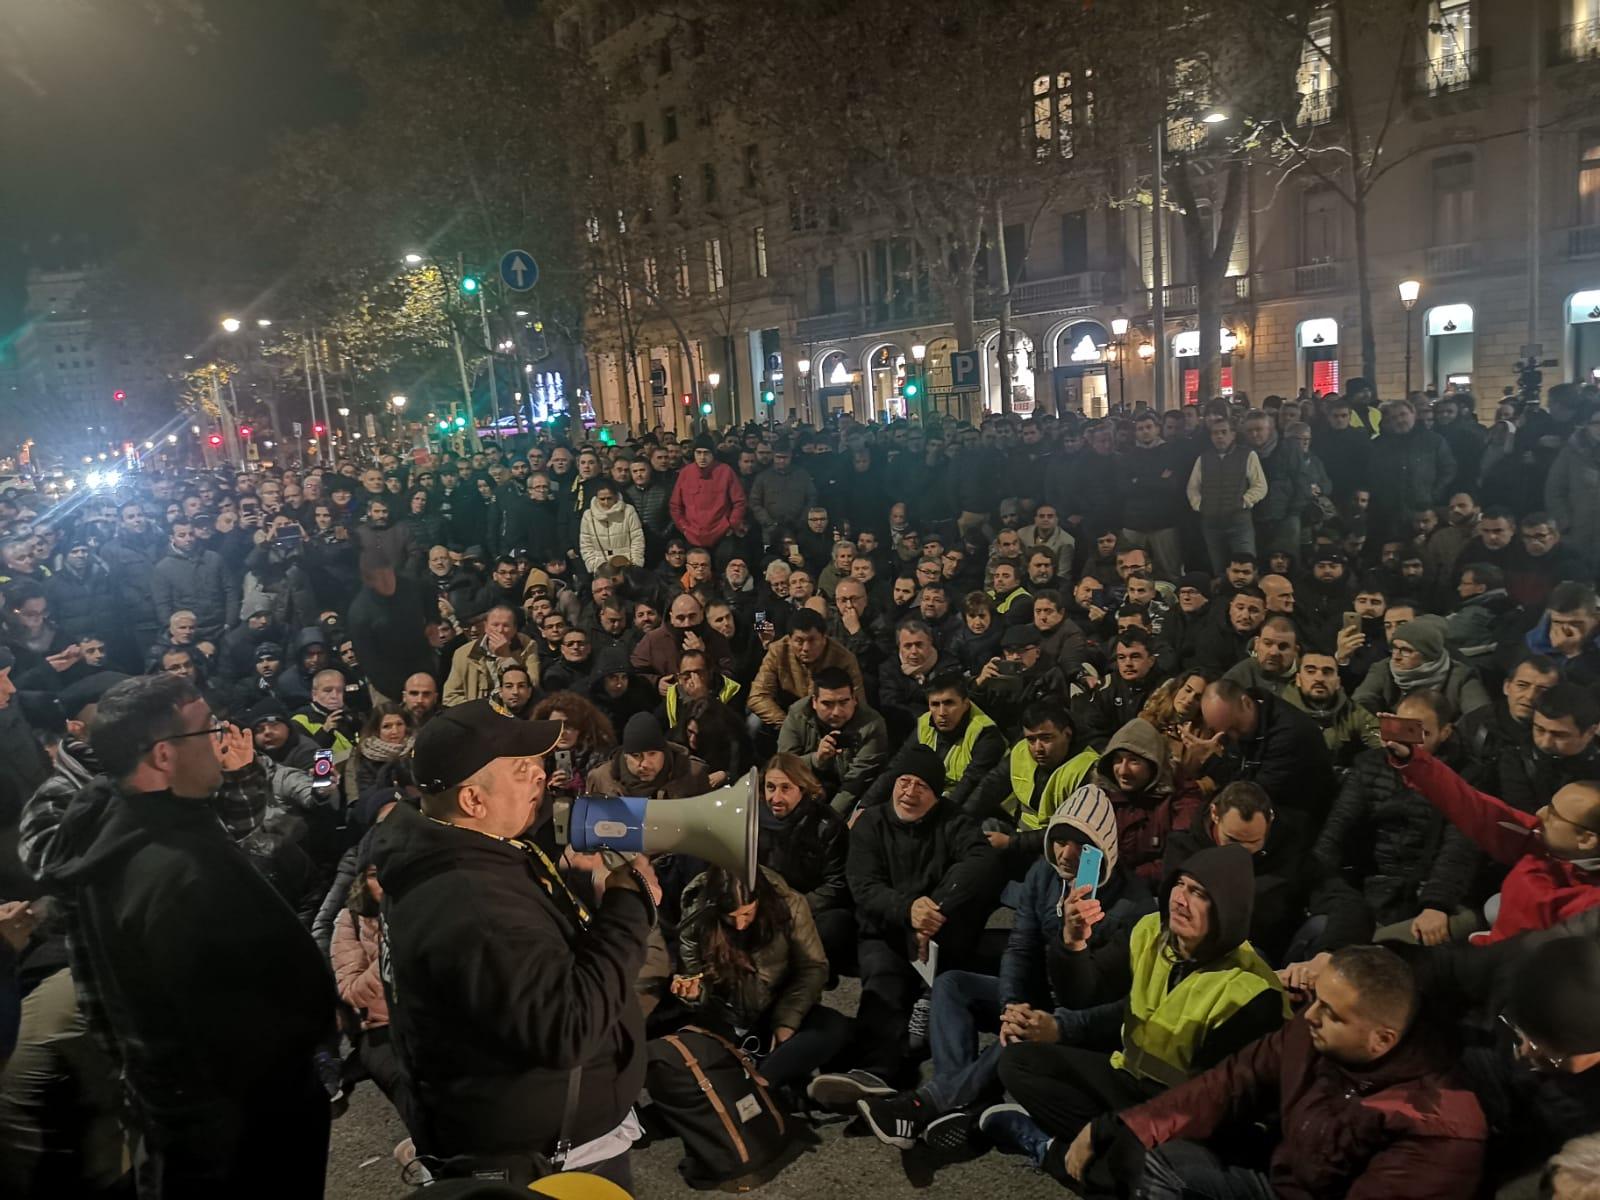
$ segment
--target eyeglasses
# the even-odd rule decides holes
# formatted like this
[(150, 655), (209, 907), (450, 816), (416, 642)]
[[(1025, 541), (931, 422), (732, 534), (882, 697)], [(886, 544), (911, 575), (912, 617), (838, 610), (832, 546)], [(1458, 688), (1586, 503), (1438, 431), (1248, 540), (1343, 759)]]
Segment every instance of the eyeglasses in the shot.
[(588, 644), (585, 639), (578, 639), (576, 640), (564, 640), (562, 644), (563, 648), (578, 648), (576, 649), (586, 648)]
[(145, 747), (146, 752), (163, 742), (177, 741), (196, 737), (207, 736), (219, 738), (226, 732), (226, 726), (220, 724), (202, 729), (158, 738)]
[(1510, 1032), (1515, 1040), (1515, 1050), (1518, 1056), (1523, 1058), (1530, 1066), (1537, 1070), (1560, 1071), (1564, 1069), (1569, 1059), (1567, 1055), (1544, 1048), (1515, 1024), (1505, 1012), (1501, 1012), (1496, 1019)]

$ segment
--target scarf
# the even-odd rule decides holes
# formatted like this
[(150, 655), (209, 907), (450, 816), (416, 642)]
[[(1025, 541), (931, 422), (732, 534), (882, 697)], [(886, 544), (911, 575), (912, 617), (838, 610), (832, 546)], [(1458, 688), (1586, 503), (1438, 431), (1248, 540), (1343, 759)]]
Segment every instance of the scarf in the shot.
[(1408, 694), (1416, 690), (1431, 689), (1442, 690), (1451, 670), (1452, 663), (1447, 650), (1437, 659), (1424, 662), (1416, 668), (1406, 669), (1391, 667), (1392, 676), (1402, 692)]
[(396, 744), (377, 737), (359, 739), (359, 750), (363, 757), (372, 762), (391, 762), (410, 755), (414, 741), (414, 735), (408, 735), (403, 743)]

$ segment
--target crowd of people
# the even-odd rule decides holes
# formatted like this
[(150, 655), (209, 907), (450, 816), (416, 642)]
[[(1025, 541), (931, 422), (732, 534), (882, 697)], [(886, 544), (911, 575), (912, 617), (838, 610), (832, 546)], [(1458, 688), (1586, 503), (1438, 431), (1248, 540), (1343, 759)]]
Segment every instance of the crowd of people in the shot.
[[(1487, 426), (1467, 393), (1378, 402), (1359, 378), (1343, 394), (1082, 415), (738, 427), (688, 438), (644, 430), (622, 443), (564, 423), (496, 444), (240, 471), (148, 471), (53, 507), (21, 492), (0, 498), (0, 1195), (321, 1194), (330, 1123), (356, 1085), (380, 1088), (406, 1124), (413, 1178), (514, 1161), (595, 1171), (626, 1186), (647, 1042), (695, 1024), (744, 1046), (789, 1112), (847, 1114), (889, 1148), (1019, 1155), (1086, 1197), (1469, 1197), (1542, 1172), (1554, 1196), (1600, 1195), (1600, 395), (1572, 384), (1500, 403)], [(759, 870), (753, 877), (679, 853), (632, 861), (562, 847), (550, 813), (579, 794), (681, 800), (739, 780), (759, 771)], [(829, 997), (844, 978), (860, 980), (854, 1011)]]

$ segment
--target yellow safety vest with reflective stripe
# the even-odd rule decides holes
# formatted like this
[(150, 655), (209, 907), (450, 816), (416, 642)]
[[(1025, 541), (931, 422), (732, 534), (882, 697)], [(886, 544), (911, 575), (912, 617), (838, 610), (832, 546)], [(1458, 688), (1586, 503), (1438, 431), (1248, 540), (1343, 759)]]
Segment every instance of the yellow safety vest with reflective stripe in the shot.
[[(971, 761), (977, 739), (985, 729), (994, 727), (994, 722), (974, 703), (969, 710), (967, 726), (960, 741), (953, 745), (944, 755), (946, 789), (954, 786), (962, 777)], [(924, 713), (917, 721), (917, 741), (930, 749), (937, 749), (938, 731), (933, 728), (930, 714)]]
[(1121, 1049), (1111, 1055), (1111, 1064), (1140, 1078), (1152, 1080), (1170, 1088), (1191, 1077), (1194, 1055), (1207, 1035), (1267, 989), (1279, 992), (1284, 1020), (1291, 1016), (1286, 994), (1273, 968), (1246, 942), (1209, 966), (1191, 972), (1169, 991), (1168, 981), (1174, 961), (1163, 935), (1160, 913), (1151, 913), (1137, 923), (1129, 940), (1133, 982), (1125, 1006)]
[(1024, 739), (1013, 747), (1010, 756), (1010, 775), (1013, 792), (1014, 811), (1021, 829), (1043, 829), (1062, 800), (1079, 786), (1098, 761), (1100, 755), (1092, 749), (1086, 749), (1057, 767), (1043, 786), (1037, 810), (1032, 805), (1037, 767)]
[[(669, 728), (677, 725), (678, 700), (679, 695), (678, 684), (670, 685), (665, 698), (665, 705)], [(741, 691), (742, 685), (733, 679), (724, 678), (718, 697), (719, 701), (726, 704)]]
[(1019, 586), (1003, 598), (994, 597), (994, 607), (997, 614), (1006, 615), (1013, 604), (1021, 597), (1027, 597), (1032, 596), (1025, 587)]

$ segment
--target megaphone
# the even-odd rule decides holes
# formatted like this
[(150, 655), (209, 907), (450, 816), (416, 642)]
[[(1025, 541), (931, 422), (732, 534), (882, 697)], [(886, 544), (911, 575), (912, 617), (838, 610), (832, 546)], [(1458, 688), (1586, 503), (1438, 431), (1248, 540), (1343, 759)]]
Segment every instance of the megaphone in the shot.
[(758, 772), (753, 768), (745, 778), (699, 796), (661, 799), (581, 795), (569, 803), (555, 803), (552, 818), (557, 842), (581, 853), (612, 851), (623, 853), (679, 853), (706, 860), (729, 871), (753, 889), (758, 865)]

